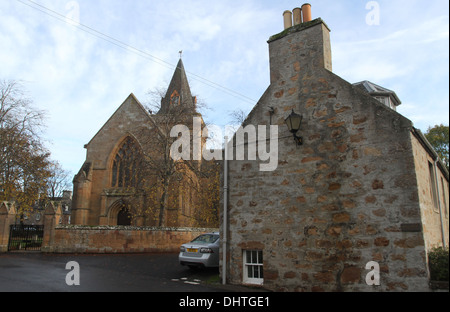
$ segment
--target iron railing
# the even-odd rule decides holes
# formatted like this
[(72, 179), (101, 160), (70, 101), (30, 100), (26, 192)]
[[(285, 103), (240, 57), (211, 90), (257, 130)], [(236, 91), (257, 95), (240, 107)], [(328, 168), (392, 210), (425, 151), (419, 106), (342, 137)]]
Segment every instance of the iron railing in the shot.
[(44, 230), (44, 225), (31, 225), (17, 224), (10, 226), (10, 234), (8, 246), (8, 251), (20, 250), (31, 251), (40, 251), (42, 245)]

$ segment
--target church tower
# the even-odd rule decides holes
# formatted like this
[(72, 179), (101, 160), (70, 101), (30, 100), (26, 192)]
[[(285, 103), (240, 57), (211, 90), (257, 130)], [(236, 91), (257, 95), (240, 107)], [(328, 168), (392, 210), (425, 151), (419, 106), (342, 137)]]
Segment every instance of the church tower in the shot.
[(184, 108), (192, 109), (195, 113), (197, 101), (196, 97), (193, 97), (190, 88), (184, 67), (183, 63), (181, 58), (180, 58), (166, 93), (165, 97), (162, 98), (161, 103), (161, 108), (158, 114), (166, 114), (180, 106)]
[[(184, 125), (189, 129), (191, 138), (190, 143), (192, 166), (183, 168), (185, 179), (200, 183), (192, 169), (200, 170), (202, 165), (201, 157), (206, 138), (202, 137), (202, 131), (205, 126), (202, 116), (196, 109), (197, 99), (192, 95), (182, 60), (180, 58), (165, 96), (161, 100), (161, 106), (158, 113), (152, 114), (131, 94), (109, 119), (85, 147), (87, 151), (86, 161), (74, 179), (74, 193), (72, 207), (73, 223), (81, 225), (132, 225), (139, 226), (156, 224), (160, 203), (153, 188), (144, 187), (142, 154), (150, 155), (154, 161), (152, 165), (157, 166), (167, 158), (165, 144), (172, 144), (171, 129), (177, 125)], [(191, 226), (196, 213), (195, 192), (177, 176), (171, 183), (170, 188), (174, 190), (170, 195), (171, 199), (165, 215), (159, 215), (159, 219), (169, 226)], [(155, 203), (150, 203), (149, 191), (155, 199)], [(160, 136), (151, 136), (158, 130)], [(148, 179), (146, 183), (157, 183)], [(178, 162), (177, 170), (183, 165)], [(161, 136), (169, 140), (160, 140)], [(156, 174), (149, 174), (160, 179)]]
[[(197, 110), (197, 97), (192, 95), (190, 87), (182, 59), (180, 58), (175, 70), (172, 78), (165, 95), (161, 100), (161, 106), (159, 112), (155, 115), (153, 117), (155, 121), (172, 127), (176, 125), (184, 125), (189, 128), (191, 135), (191, 139), (190, 146), (192, 146), (190, 160), (201, 160), (203, 147), (206, 145), (206, 138), (202, 136), (203, 131), (205, 131), (205, 124), (202, 116)], [(200, 161), (196, 165), (201, 166)]]

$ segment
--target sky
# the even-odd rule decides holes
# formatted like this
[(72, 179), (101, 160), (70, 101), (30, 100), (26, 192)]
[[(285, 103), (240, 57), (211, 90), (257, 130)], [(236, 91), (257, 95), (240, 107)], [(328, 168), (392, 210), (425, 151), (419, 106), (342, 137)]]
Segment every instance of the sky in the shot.
[[(249, 113), (269, 85), (269, 59), (267, 39), (283, 30), (283, 12), (301, 6), (304, 2), (289, 0), (274, 1), (270, 0), (168, 0), (164, 1), (148, 0), (0, 0), (0, 80), (19, 81), (36, 108), (46, 111), (47, 123), (43, 136), (54, 160), (73, 175), (79, 171), (86, 157), (84, 147), (132, 92), (143, 104), (150, 102), (148, 91), (168, 86), (182, 51), (182, 57), (193, 94), (209, 107), (202, 111), (205, 122), (223, 127), (233, 122), (229, 112), (239, 109)], [(413, 122), (415, 127), (425, 132), (430, 126), (449, 123), (449, 4), (447, 0), (418, 1), (390, 0), (369, 1), (363, 0), (310, 0), (313, 18), (321, 17), (331, 30), (333, 73), (352, 83), (368, 80), (396, 92), (402, 103), (397, 111)]]

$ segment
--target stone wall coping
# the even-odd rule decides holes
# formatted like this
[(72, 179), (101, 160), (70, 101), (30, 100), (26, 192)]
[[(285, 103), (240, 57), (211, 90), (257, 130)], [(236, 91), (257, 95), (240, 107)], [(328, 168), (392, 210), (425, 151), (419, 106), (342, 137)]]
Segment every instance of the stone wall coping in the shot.
[(148, 227), (126, 226), (109, 226), (105, 225), (101, 226), (72, 225), (59, 225), (54, 228), (57, 230), (85, 230), (83, 231), (90, 230), (95, 231), (99, 230), (114, 231), (118, 230), (129, 231), (161, 231), (184, 232), (205, 232), (203, 233), (219, 232), (219, 229), (215, 228), (204, 228), (182, 227)]

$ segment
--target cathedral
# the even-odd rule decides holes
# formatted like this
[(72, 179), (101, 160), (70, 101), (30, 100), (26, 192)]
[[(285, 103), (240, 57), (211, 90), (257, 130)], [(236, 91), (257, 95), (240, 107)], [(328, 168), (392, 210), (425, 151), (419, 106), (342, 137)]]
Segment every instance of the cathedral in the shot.
[[(216, 226), (218, 222), (219, 180), (217, 171), (219, 164), (202, 160), (191, 161), (173, 160), (170, 154), (170, 147), (176, 139), (171, 137), (171, 129), (178, 124), (186, 125), (192, 133), (193, 118), (199, 118), (204, 128), (202, 115), (197, 112), (197, 98), (192, 95), (182, 60), (180, 58), (166, 93), (162, 98), (159, 111), (155, 113), (143, 106), (133, 94), (129, 96), (85, 147), (87, 151), (86, 160), (74, 180), (72, 211), (72, 223), (78, 225), (170, 226), (174, 227), (193, 226)], [(202, 138), (200, 145), (204, 146), (206, 139)]]

